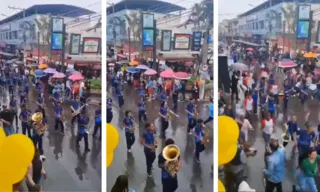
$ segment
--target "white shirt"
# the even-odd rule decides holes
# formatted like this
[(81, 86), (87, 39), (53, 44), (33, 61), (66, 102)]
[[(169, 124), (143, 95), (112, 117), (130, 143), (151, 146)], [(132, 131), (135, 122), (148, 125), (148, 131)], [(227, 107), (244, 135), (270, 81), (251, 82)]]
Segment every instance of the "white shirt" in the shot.
[(252, 98), (250, 99), (246, 99), (246, 104), (245, 102), (246, 106), (245, 107), (247, 111), (251, 111), (253, 108), (253, 99)]
[(278, 90), (278, 85), (272, 85), (271, 87), (271, 91), (270, 89), (271, 93), (276, 94), (277, 94), (279, 89)]
[(269, 135), (271, 135), (273, 132), (274, 124), (272, 119), (268, 119), (270, 120), (264, 120), (265, 124), (264, 129), (263, 127), (263, 132)]
[(80, 84), (80, 89), (83, 89), (85, 86), (84, 82), (82, 81)]

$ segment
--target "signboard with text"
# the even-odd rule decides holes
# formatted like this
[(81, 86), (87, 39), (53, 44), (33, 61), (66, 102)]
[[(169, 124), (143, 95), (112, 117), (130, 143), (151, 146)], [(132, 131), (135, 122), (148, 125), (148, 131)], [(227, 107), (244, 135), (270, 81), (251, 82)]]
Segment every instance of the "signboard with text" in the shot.
[(147, 13), (143, 13), (141, 14), (142, 24), (142, 50), (147, 51), (153, 51), (155, 46), (154, 40), (155, 36), (154, 21), (154, 14)]
[(78, 55), (80, 54), (80, 50), (81, 36), (80, 34), (71, 34), (70, 39), (70, 55)]
[(174, 34), (174, 48), (172, 49), (179, 50), (189, 50), (190, 45), (190, 41), (191, 35), (189, 34)]
[(101, 38), (91, 37), (84, 37), (83, 40), (83, 53), (91, 53), (95, 54), (99, 53)]
[(161, 33), (161, 51), (171, 51), (171, 47), (172, 31), (170, 30), (162, 30)]
[(193, 51), (200, 51), (201, 47), (202, 32), (193, 32), (192, 40), (192, 44), (191, 49)]

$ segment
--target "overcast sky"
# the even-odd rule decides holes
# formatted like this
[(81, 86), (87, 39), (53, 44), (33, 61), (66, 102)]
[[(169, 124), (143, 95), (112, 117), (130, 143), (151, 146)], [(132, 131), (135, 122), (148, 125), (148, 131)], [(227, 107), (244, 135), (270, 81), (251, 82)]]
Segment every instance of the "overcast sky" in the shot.
[(225, 19), (230, 19), (234, 18), (238, 15), (245, 12), (262, 3), (266, 1), (267, 0), (239, 0), (219, 0), (218, 7), (218, 11), (219, 15), (218, 17), (220, 22)]
[(67, 4), (85, 8), (89, 9), (96, 12), (101, 12), (101, 0), (94, 0), (90, 1), (86, 0), (1, 0), (0, 7), (0, 20), (7, 18), (1, 14), (10, 16), (18, 12), (17, 10), (12, 10), (7, 7), (9, 6), (13, 7), (26, 8), (33, 6), (31, 5), (42, 4)]

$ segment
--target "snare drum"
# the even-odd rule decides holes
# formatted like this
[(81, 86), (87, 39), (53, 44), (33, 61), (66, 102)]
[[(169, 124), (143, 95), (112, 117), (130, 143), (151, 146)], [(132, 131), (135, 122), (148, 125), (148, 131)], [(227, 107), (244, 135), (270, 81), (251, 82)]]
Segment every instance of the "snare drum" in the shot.
[(278, 98), (282, 100), (285, 98), (285, 94), (283, 92), (279, 92), (281, 93), (278, 93)]

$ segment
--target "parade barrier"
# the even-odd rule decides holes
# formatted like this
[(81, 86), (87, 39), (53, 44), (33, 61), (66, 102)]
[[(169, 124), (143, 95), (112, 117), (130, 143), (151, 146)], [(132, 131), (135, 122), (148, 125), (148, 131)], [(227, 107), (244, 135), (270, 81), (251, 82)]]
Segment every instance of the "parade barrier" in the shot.
[(0, 161), (0, 184), (2, 192), (13, 192), (13, 185), (23, 180), (27, 172), (27, 169), (31, 162), (34, 157), (35, 149), (33, 143), (30, 138), (22, 134), (13, 134), (7, 137), (6, 136), (4, 131), (2, 127), (0, 127), (0, 152), (1, 156)]
[[(218, 119), (218, 166), (220, 166), (224, 165), (228, 163), (235, 157), (237, 150), (237, 146), (239, 134), (239, 130), (238, 125), (235, 120), (227, 116), (219, 116)], [(221, 192), (225, 192), (226, 190), (221, 180), (218, 180), (218, 191)]]
[(106, 134), (107, 142), (107, 146), (106, 148), (107, 150), (106, 154), (107, 158), (106, 165), (107, 169), (112, 163), (114, 154), (114, 151), (117, 147), (119, 143), (119, 133), (117, 129), (112, 125), (108, 123), (106, 127), (107, 129)]

